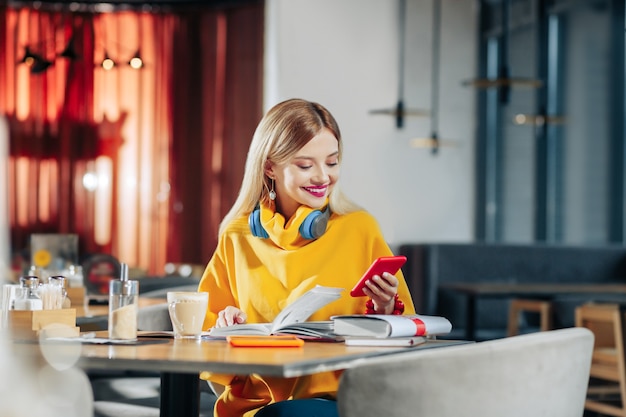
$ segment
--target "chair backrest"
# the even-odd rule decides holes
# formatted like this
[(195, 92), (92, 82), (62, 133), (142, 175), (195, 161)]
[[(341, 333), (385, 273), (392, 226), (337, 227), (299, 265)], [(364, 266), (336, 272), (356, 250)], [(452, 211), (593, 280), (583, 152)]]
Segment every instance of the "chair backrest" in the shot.
[(338, 395), (338, 408), (340, 417), (390, 416), (395, 417), (435, 416), (441, 417), (477, 416), (486, 417), (542, 417), (579, 417), (583, 415), (594, 338), (592, 332), (583, 328), (568, 328), (470, 344), (422, 350), (412, 350), (398, 355), (382, 356), (345, 371), (340, 380)]
[(577, 307), (575, 311), (576, 326), (587, 328), (593, 332), (595, 340), (590, 371), (591, 378), (585, 405), (586, 410), (598, 412), (603, 415), (622, 416), (626, 415), (626, 356), (625, 348), (626, 342), (625, 323), (623, 317), (626, 311), (626, 306), (620, 304), (600, 303), (586, 303)]

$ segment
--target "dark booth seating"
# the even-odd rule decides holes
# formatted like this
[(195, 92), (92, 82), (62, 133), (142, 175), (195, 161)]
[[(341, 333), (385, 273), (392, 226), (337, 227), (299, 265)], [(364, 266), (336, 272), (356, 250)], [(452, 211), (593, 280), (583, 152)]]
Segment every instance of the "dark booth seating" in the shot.
[[(465, 324), (466, 298), (457, 293), (439, 288), (442, 284), (455, 282), (568, 283), (626, 283), (626, 248), (619, 246), (574, 246), (539, 244), (436, 243), (402, 244), (398, 250), (399, 254), (407, 256), (408, 260), (402, 269), (419, 313), (445, 316), (452, 322), (454, 331), (449, 337), (462, 337)], [(509, 298), (485, 298), (478, 300), (476, 312), (476, 339), (485, 340), (506, 336), (507, 317)], [(591, 295), (560, 295), (553, 298), (554, 318), (554, 328), (574, 326), (574, 307), (588, 301), (626, 301), (626, 295), (614, 294)], [(533, 327), (532, 316), (528, 326)]]

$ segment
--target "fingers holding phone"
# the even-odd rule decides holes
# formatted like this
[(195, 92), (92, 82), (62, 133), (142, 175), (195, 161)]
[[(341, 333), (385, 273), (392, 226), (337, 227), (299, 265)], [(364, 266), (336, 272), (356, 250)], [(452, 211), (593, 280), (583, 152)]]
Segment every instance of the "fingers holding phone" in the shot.
[(393, 299), (398, 289), (398, 280), (395, 276), (388, 272), (383, 272), (382, 274), (373, 276), (364, 283), (363, 291), (367, 297), (379, 299), (384, 302), (387, 302)]
[(389, 314), (393, 311), (395, 303), (395, 296), (398, 290), (398, 279), (393, 275), (388, 272), (384, 272), (380, 275), (375, 275), (370, 279), (366, 281), (363, 290), (364, 294), (368, 296), (372, 301), (374, 305), (374, 310), (379, 313)]
[(375, 312), (381, 314), (390, 314), (394, 311), (395, 305), (395, 297), (397, 293), (399, 284), (398, 280), (394, 275), (408, 259), (404, 256), (389, 256), (379, 258), (375, 260), (350, 292), (351, 296), (356, 297), (369, 297), (372, 301)]
[[(375, 260), (350, 292), (350, 295), (354, 297), (368, 296), (372, 295), (364, 293), (365, 282), (372, 281), (375, 276), (379, 277), (380, 282), (373, 281), (375, 285), (374, 287), (370, 286), (370, 290), (375, 290), (378, 286), (384, 293), (386, 288), (386, 287), (390, 285), (395, 287), (397, 292), (398, 282), (394, 275), (407, 260), (406, 256), (390, 256), (388, 257), (382, 257)], [(385, 273), (392, 275), (391, 282), (387, 280)]]

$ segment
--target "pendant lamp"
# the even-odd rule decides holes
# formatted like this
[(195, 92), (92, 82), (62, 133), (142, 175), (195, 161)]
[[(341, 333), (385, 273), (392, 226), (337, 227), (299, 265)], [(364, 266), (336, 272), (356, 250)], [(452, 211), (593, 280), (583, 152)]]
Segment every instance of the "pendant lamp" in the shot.
[(512, 0), (502, 0), (501, 9), (501, 27), (502, 31), (501, 40), (501, 52), (499, 57), (500, 63), (497, 78), (483, 78), (463, 81), (461, 85), (470, 86), (480, 89), (495, 88), (499, 88), (499, 99), (501, 103), (508, 103), (510, 91), (511, 87), (521, 87), (538, 88), (543, 85), (542, 80), (527, 78), (515, 77), (511, 77), (508, 63), (509, 37), (510, 5)]
[(409, 116), (427, 117), (430, 111), (415, 109), (406, 109), (404, 103), (404, 80), (405, 58), (406, 18), (406, 0), (399, 0), (399, 13), (398, 17), (399, 37), (399, 59), (398, 66), (399, 70), (398, 79), (398, 100), (396, 106), (393, 108), (371, 110), (369, 114), (376, 114), (391, 115), (396, 118), (396, 128), (402, 128), (404, 124), (404, 117)]
[(431, 51), (432, 55), (431, 64), (431, 132), (429, 137), (414, 138), (410, 140), (411, 147), (431, 149), (432, 154), (437, 154), (440, 147), (456, 147), (456, 142), (439, 139), (438, 128), (439, 94), (440, 81), (439, 83), (440, 63), (440, 49), (441, 27), (441, 0), (433, 0), (432, 46)]
[(41, 57), (37, 57), (33, 62), (30, 69), (31, 74), (40, 74), (46, 71), (49, 67), (53, 65), (53, 62)]

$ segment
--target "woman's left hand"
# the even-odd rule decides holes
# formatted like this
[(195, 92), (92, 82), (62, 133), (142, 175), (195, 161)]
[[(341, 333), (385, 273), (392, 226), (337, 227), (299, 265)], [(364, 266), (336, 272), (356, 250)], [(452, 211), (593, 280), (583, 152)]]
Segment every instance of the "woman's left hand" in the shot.
[(371, 280), (367, 281), (363, 290), (366, 295), (371, 298), (374, 305), (374, 309), (377, 314), (393, 314), (395, 303), (395, 295), (397, 294), (398, 286), (398, 279), (393, 275), (385, 271), (382, 276), (374, 275)]

